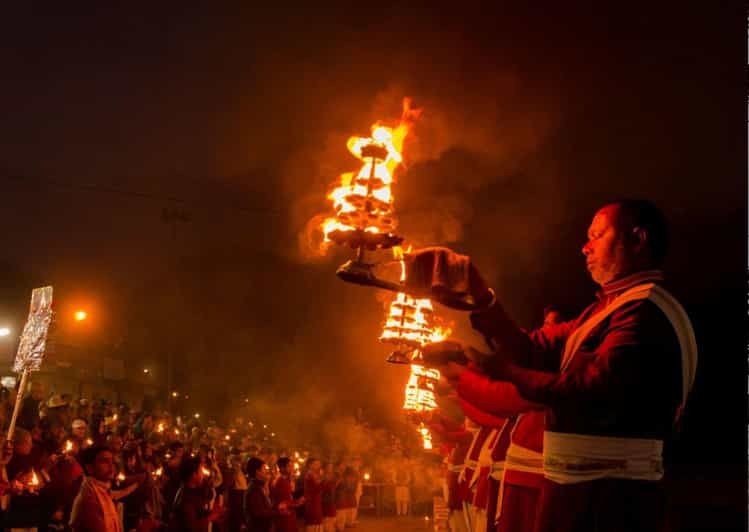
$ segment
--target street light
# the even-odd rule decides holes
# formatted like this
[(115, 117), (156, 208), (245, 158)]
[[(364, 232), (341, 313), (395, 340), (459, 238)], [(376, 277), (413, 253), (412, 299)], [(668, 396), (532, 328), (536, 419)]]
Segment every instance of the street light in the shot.
[(82, 321), (87, 319), (87, 312), (86, 312), (82, 310), (79, 310), (75, 312), (74, 317), (76, 321)]
[(1, 329), (0, 327), (0, 337), (4, 337), (9, 336), (11, 332), (10, 328), (6, 327), (2, 327)]

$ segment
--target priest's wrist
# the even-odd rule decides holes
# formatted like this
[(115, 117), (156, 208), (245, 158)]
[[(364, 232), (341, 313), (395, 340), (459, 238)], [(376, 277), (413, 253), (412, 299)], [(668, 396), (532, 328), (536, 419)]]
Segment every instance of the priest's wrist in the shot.
[(496, 302), (496, 293), (492, 288), (488, 288), (486, 292), (476, 299), (476, 307), (473, 312), (479, 312), (487, 310), (494, 306)]

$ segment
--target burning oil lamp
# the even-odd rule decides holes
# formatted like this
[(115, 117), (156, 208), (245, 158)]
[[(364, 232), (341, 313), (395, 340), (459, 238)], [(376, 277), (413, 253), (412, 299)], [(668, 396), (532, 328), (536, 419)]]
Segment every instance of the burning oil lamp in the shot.
[(377, 123), (372, 126), (370, 137), (351, 137), (347, 144), (348, 150), (362, 162), (359, 171), (341, 174), (339, 184), (327, 197), (333, 204), (335, 216), (327, 219), (321, 225), (325, 244), (346, 245), (357, 250), (356, 258), (345, 263), (335, 272), (339, 277), (348, 282), (398, 291), (402, 288), (396, 283), (376, 277), (373, 270), (375, 265), (366, 261), (365, 252), (391, 248), (402, 242), (402, 238), (394, 233), (397, 223), (394, 213), (391, 185), (394, 181), (394, 172), (402, 162), (403, 143), (413, 122), (418, 116), (420, 111), (410, 109), (410, 99), (405, 99), (400, 123), (394, 128)]
[(205, 466), (201, 466), (201, 470), (203, 475), (207, 477), (210, 477), (211, 475), (211, 471), (207, 468)]
[(116, 477), (116, 481), (118, 486), (123, 485), (121, 484), (125, 481), (126, 477), (123, 472), (120, 472)]
[(74, 448), (73, 442), (70, 440), (66, 440), (65, 446), (63, 451), (65, 454), (69, 454), (73, 452)]
[(152, 472), (152, 476), (154, 480), (161, 478), (161, 477), (163, 474), (163, 467), (160, 467), (158, 468)]
[[(425, 298), (415, 298), (403, 292), (398, 292), (395, 299), (391, 303), (380, 341), (395, 344), (396, 348), (386, 360), (392, 363), (408, 364), (421, 358), (420, 349), (424, 344), (444, 340), (451, 332), (439, 326), (435, 317), (431, 301)], [(393, 247), (394, 257), (400, 261), (401, 271), (400, 282), (404, 282), (406, 278), (406, 270), (403, 258), (403, 250), (399, 247)]]

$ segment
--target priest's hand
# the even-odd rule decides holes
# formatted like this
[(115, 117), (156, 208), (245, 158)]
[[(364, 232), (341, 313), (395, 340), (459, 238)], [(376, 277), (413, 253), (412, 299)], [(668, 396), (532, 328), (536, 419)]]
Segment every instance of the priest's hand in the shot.
[(470, 258), (443, 247), (431, 247), (417, 250), (406, 255), (404, 259), (406, 270), (406, 287), (415, 293), (419, 293), (432, 298), (449, 307), (464, 310), (473, 310), (485, 308), (494, 301), (494, 294)]
[(432, 343), (424, 345), (422, 349), (422, 354), (425, 365), (430, 366), (436, 366), (442, 371), (446, 371), (452, 374), (458, 370), (454, 367), (446, 368), (451, 363), (455, 366), (466, 366), (471, 362), (478, 365), (482, 364), (484, 360), (493, 356), (493, 354), (486, 354), (471, 347), (452, 340)]

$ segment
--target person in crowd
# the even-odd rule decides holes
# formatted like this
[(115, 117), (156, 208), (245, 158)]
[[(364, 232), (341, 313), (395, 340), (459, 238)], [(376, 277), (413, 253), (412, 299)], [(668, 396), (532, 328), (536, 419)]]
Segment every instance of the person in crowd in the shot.
[(323, 514), (323, 528), (324, 532), (335, 532), (336, 526), (336, 503), (335, 499), (336, 493), (336, 488), (339, 480), (336, 473), (332, 462), (326, 462), (323, 467), (322, 493), (321, 497)]
[(304, 478), (305, 513), (304, 512), (305, 528), (306, 532), (322, 532), (323, 529), (322, 486), (321, 461), (316, 458), (308, 458), (306, 466), (307, 471)]
[(293, 498), (293, 466), (289, 457), (283, 457), (278, 460), (278, 464), (279, 475), (271, 486), (271, 501), (274, 508), (277, 508), (283, 504), (291, 510), (287, 513), (278, 515), (274, 520), (275, 532), (297, 532), (297, 522), (294, 508), (304, 504), (304, 498), (296, 499)]
[(219, 521), (224, 513), (224, 508), (219, 505), (212, 505), (212, 490), (205, 482), (204, 469), (198, 457), (187, 457), (182, 463), (179, 470), (181, 485), (177, 491), (171, 510), (169, 528), (170, 532), (209, 532), (211, 523)]
[(281, 501), (277, 507), (273, 506), (269, 494), (269, 485), (270, 473), (268, 465), (259, 458), (251, 458), (247, 464), (247, 475), (249, 479), (249, 486), (245, 495), (244, 505), (245, 519), (248, 532), (272, 532), (274, 519), (286, 514), (290, 511), (287, 501)]
[(112, 452), (107, 447), (93, 446), (82, 451), (82, 464), (86, 473), (78, 493), (73, 504), (70, 523), (73, 532), (122, 532), (123, 528), (118, 515), (114, 501), (111, 495), (111, 485), (115, 475), (114, 460)]
[(344, 528), (354, 526), (355, 509), (356, 504), (357, 476), (353, 468), (343, 465), (343, 470), (336, 488), (336, 526), (338, 531), (342, 531)]

